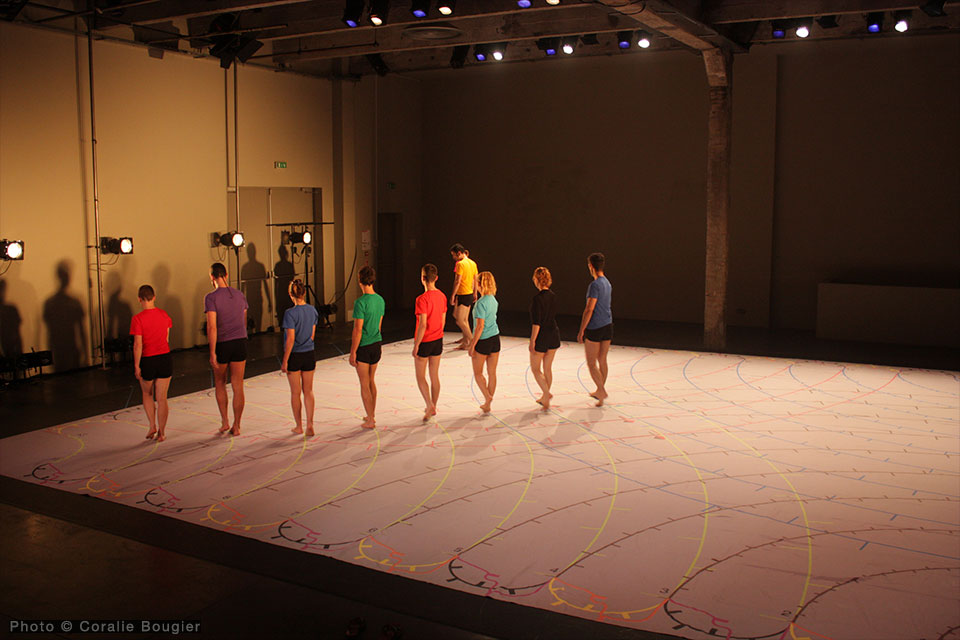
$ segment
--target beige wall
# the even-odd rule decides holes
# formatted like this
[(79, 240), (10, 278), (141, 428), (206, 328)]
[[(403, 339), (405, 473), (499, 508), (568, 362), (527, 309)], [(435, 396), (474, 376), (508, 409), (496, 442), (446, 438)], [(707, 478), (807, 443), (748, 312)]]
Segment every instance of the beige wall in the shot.
[[(442, 261), (441, 288), (450, 286), (447, 246), (463, 241), (481, 266), (499, 276), (501, 305), (508, 309), (525, 309), (534, 291), (528, 275), (540, 263), (552, 268), (562, 312), (579, 313), (588, 277), (584, 264), (587, 253), (599, 249), (608, 255), (609, 274), (616, 288), (614, 312), (621, 317), (688, 322), (702, 322), (707, 95), (702, 62), (684, 51), (496, 65), (423, 73), (424, 259)], [(735, 61), (729, 310), (731, 324), (814, 329), (817, 283), (832, 279), (952, 287), (960, 285), (960, 88), (960, 38), (951, 36), (758, 47)]]
[[(210, 248), (210, 232), (235, 228), (228, 210), (227, 181), (233, 182), (233, 165), (227, 166), (226, 130), (233, 134), (232, 104), (233, 98), (232, 70), (226, 77), (215, 61), (168, 54), (160, 61), (141, 48), (99, 41), (94, 46), (101, 235), (132, 235), (136, 252), (103, 269), (105, 309), (116, 318), (111, 332), (124, 334), (119, 325), (137, 310), (136, 287), (150, 281), (158, 290), (160, 305), (170, 311), (175, 323), (172, 347), (183, 347), (201, 343), (202, 297), (209, 289), (208, 266), (227, 253)], [(57, 290), (56, 265), (65, 260), (72, 270), (66, 294), (83, 309), (78, 319), (87, 343), (97, 344), (96, 271), (84, 267), (96, 257), (85, 245), (94, 243), (90, 156), (86, 39), (3, 23), (0, 27), (0, 236), (26, 240), (26, 261), (10, 264), (6, 275), (6, 303), (16, 306), (23, 323), (20, 332), (25, 350), (46, 348), (51, 344), (42, 311), (48, 298), (72, 314), (66, 296), (53, 297)], [(323, 190), (324, 220), (333, 220), (332, 90), (330, 82), (242, 66), (239, 71), (240, 187), (317, 187)], [(326, 240), (325, 288), (334, 291), (332, 226), (327, 228)], [(263, 247), (257, 258), (271, 268), (275, 248)], [(255, 203), (249, 203), (252, 224), (263, 225)], [(90, 347), (82, 349), (78, 364), (91, 364)], [(357, 215), (352, 200), (345, 209), (348, 218)], [(273, 169), (277, 160), (287, 162), (287, 169)], [(232, 255), (227, 268), (236, 271)], [(241, 197), (241, 228), (245, 204)], [(347, 240), (352, 258), (352, 235)], [(225, 79), (229, 100), (225, 105)]]

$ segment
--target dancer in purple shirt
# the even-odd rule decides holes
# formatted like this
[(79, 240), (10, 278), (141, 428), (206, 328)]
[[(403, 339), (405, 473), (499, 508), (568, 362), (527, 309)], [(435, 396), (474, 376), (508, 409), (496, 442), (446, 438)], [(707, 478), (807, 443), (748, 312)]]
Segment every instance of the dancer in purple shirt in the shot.
[[(222, 421), (219, 433), (230, 431), (232, 435), (239, 435), (242, 412), (245, 404), (243, 382), (246, 361), (247, 325), (247, 302), (243, 294), (237, 289), (229, 286), (225, 266), (218, 262), (211, 265), (210, 278), (215, 290), (205, 296), (204, 303), (207, 321), (207, 334), (210, 352), (210, 362), (214, 372), (215, 393)], [(228, 415), (228, 398), (226, 386), (228, 368), (233, 392), (234, 421), (232, 427)]]

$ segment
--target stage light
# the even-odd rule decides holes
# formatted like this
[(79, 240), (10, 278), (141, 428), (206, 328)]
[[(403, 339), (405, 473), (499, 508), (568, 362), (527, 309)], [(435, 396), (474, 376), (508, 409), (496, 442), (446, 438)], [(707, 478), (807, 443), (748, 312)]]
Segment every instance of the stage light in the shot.
[(549, 38), (542, 38), (537, 41), (537, 47), (548, 56), (555, 56), (560, 47), (560, 38), (556, 37), (551, 37)]
[(447, 16), (452, 15), (455, 9), (456, 1), (454, 0), (440, 1), (438, 5), (438, 10), (441, 15)]
[(303, 244), (308, 245), (312, 243), (312, 233), (309, 231), (302, 232), (291, 232), (289, 235), (289, 242), (296, 244)]
[(469, 52), (469, 45), (461, 45), (454, 47), (450, 61), (450, 66), (455, 69), (459, 69), (463, 67), (467, 56)]
[(637, 42), (638, 46), (644, 49), (649, 48), (651, 44), (650, 34), (647, 32), (642, 30), (637, 33)]
[(825, 15), (817, 18), (816, 17), (816, 21), (822, 29), (829, 29), (836, 28), (838, 25), (837, 15)]
[(797, 22), (796, 31), (796, 35), (800, 38), (806, 38), (810, 35), (811, 19), (802, 19)]
[(781, 39), (785, 38), (787, 26), (786, 21), (782, 20), (775, 20), (771, 22), (772, 30), (772, 37), (775, 39)]
[(342, 21), (350, 28), (355, 28), (359, 25), (364, 6), (364, 0), (346, 0)]
[(632, 32), (628, 31), (621, 31), (617, 33), (618, 48), (623, 49), (629, 49), (631, 45), (632, 36)]
[(24, 260), (24, 242), (19, 240), (5, 240), (0, 240), (0, 259), (5, 261), (20, 260)]
[(507, 43), (497, 43), (491, 46), (492, 57), (497, 61), (502, 61), (504, 57)]
[(133, 253), (133, 239), (129, 237), (117, 238), (105, 237), (101, 237), (100, 242), (100, 247), (101, 253), (121, 255), (128, 255)]
[(919, 8), (930, 17), (942, 17), (946, 16), (944, 9), (945, 0), (932, 0), (927, 2)]
[(219, 244), (228, 247), (239, 248), (244, 245), (244, 237), (242, 233), (238, 232), (230, 232), (219, 235)]
[(486, 61), (490, 54), (490, 46), (485, 44), (480, 44), (478, 45), (474, 45), (474, 57), (478, 62), (482, 62)]
[(519, 8), (529, 8), (531, 5), (531, 0), (517, 0), (517, 4)]
[(560, 0), (546, 0), (547, 4), (550, 5), (555, 6), (560, 4)]
[(867, 15), (867, 30), (871, 33), (878, 33), (882, 31), (882, 28), (884, 16), (882, 12), (874, 12)]
[(895, 30), (901, 33), (906, 32), (909, 28), (909, 21), (912, 15), (912, 10), (901, 10), (894, 13), (895, 26)]
[(418, 18), (423, 18), (428, 15), (430, 2), (427, 0), (414, 0), (411, 4), (411, 13)]
[(387, 20), (389, 9), (389, 0), (371, 0), (369, 12), (369, 21), (376, 26), (381, 26)]
[(564, 54), (568, 55), (572, 55), (575, 50), (578, 38), (575, 36), (567, 37), (562, 39), (562, 50)]

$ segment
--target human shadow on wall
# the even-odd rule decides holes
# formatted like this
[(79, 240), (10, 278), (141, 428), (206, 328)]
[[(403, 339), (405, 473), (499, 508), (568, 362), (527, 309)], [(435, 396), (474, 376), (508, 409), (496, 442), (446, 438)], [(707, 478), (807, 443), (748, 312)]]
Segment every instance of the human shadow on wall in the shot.
[(262, 323), (264, 294), (267, 302), (268, 310), (272, 312), (272, 304), (265, 265), (256, 260), (256, 245), (252, 243), (246, 246), (247, 261), (241, 268), (242, 291), (246, 297), (249, 308), (248, 315), (248, 325), (252, 325), (253, 332), (261, 332)]
[(72, 268), (70, 261), (64, 260), (56, 264), (55, 273), (58, 283), (58, 291), (44, 302), (43, 318), (47, 327), (49, 348), (53, 353), (54, 367), (57, 372), (74, 369), (86, 364), (87, 342), (84, 327), (85, 312), (80, 301), (68, 293)]
[(289, 259), (289, 251), (285, 245), (279, 244), (278, 251), (279, 260), (274, 267), (274, 297), (275, 301), (277, 322), (278, 326), (282, 327), (283, 319), (286, 310), (292, 307), (293, 303), (289, 295), (289, 285), (295, 277), (295, 268), (293, 264)]
[(188, 335), (187, 328), (183, 326), (183, 308), (179, 297), (170, 293), (169, 288), (171, 276), (170, 271), (166, 264), (160, 263), (153, 270), (151, 274), (151, 285), (155, 289), (157, 307), (163, 309), (170, 317), (173, 325), (170, 331), (169, 345), (171, 349), (186, 347), (184, 336)]
[(6, 303), (7, 285), (6, 280), (0, 280), (0, 354), (5, 358), (14, 358), (23, 352), (21, 329), (22, 320), (17, 307)]
[(123, 289), (123, 283), (119, 273), (112, 271), (107, 275), (106, 288), (109, 296), (107, 306), (107, 324), (106, 339), (111, 340), (125, 340), (129, 334), (133, 311), (131, 305), (122, 299)]

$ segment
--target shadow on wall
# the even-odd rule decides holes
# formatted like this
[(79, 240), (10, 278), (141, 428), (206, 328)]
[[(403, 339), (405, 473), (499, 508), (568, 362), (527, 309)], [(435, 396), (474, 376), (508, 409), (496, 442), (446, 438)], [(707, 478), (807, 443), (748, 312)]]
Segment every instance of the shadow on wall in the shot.
[(6, 358), (13, 358), (23, 352), (21, 329), (22, 320), (17, 307), (6, 303), (7, 282), (0, 279), (0, 355)]
[(156, 305), (163, 310), (170, 316), (173, 326), (170, 332), (170, 348), (174, 349), (192, 346), (192, 342), (188, 345), (184, 339), (187, 334), (183, 322), (183, 308), (179, 297), (169, 293), (169, 287), (171, 276), (169, 267), (165, 263), (160, 263), (152, 271), (150, 284), (154, 288), (156, 296)]
[(283, 319), (286, 310), (292, 307), (293, 303), (288, 293), (290, 284), (294, 278), (295, 272), (295, 268), (293, 264), (289, 259), (289, 251), (285, 245), (280, 244), (277, 251), (280, 260), (274, 265), (274, 295), (277, 321), (277, 325), (282, 327)]
[(268, 309), (271, 313), (273, 309), (265, 265), (256, 260), (256, 245), (252, 243), (246, 246), (247, 261), (241, 268), (242, 291), (246, 298), (249, 306), (248, 319), (248, 324), (252, 325), (253, 332), (261, 332), (263, 322), (263, 298), (266, 297)]
[(66, 259), (57, 264), (55, 274), (58, 281), (58, 291), (44, 302), (43, 317), (48, 333), (48, 345), (53, 354), (55, 371), (65, 371), (87, 365), (87, 343), (84, 328), (85, 313), (81, 302), (68, 293), (72, 268), (72, 264)]
[(106, 336), (107, 340), (124, 339), (129, 335), (133, 311), (132, 307), (122, 298), (123, 283), (120, 274), (116, 271), (112, 271), (108, 274), (105, 288), (109, 296), (107, 307), (107, 323)]

